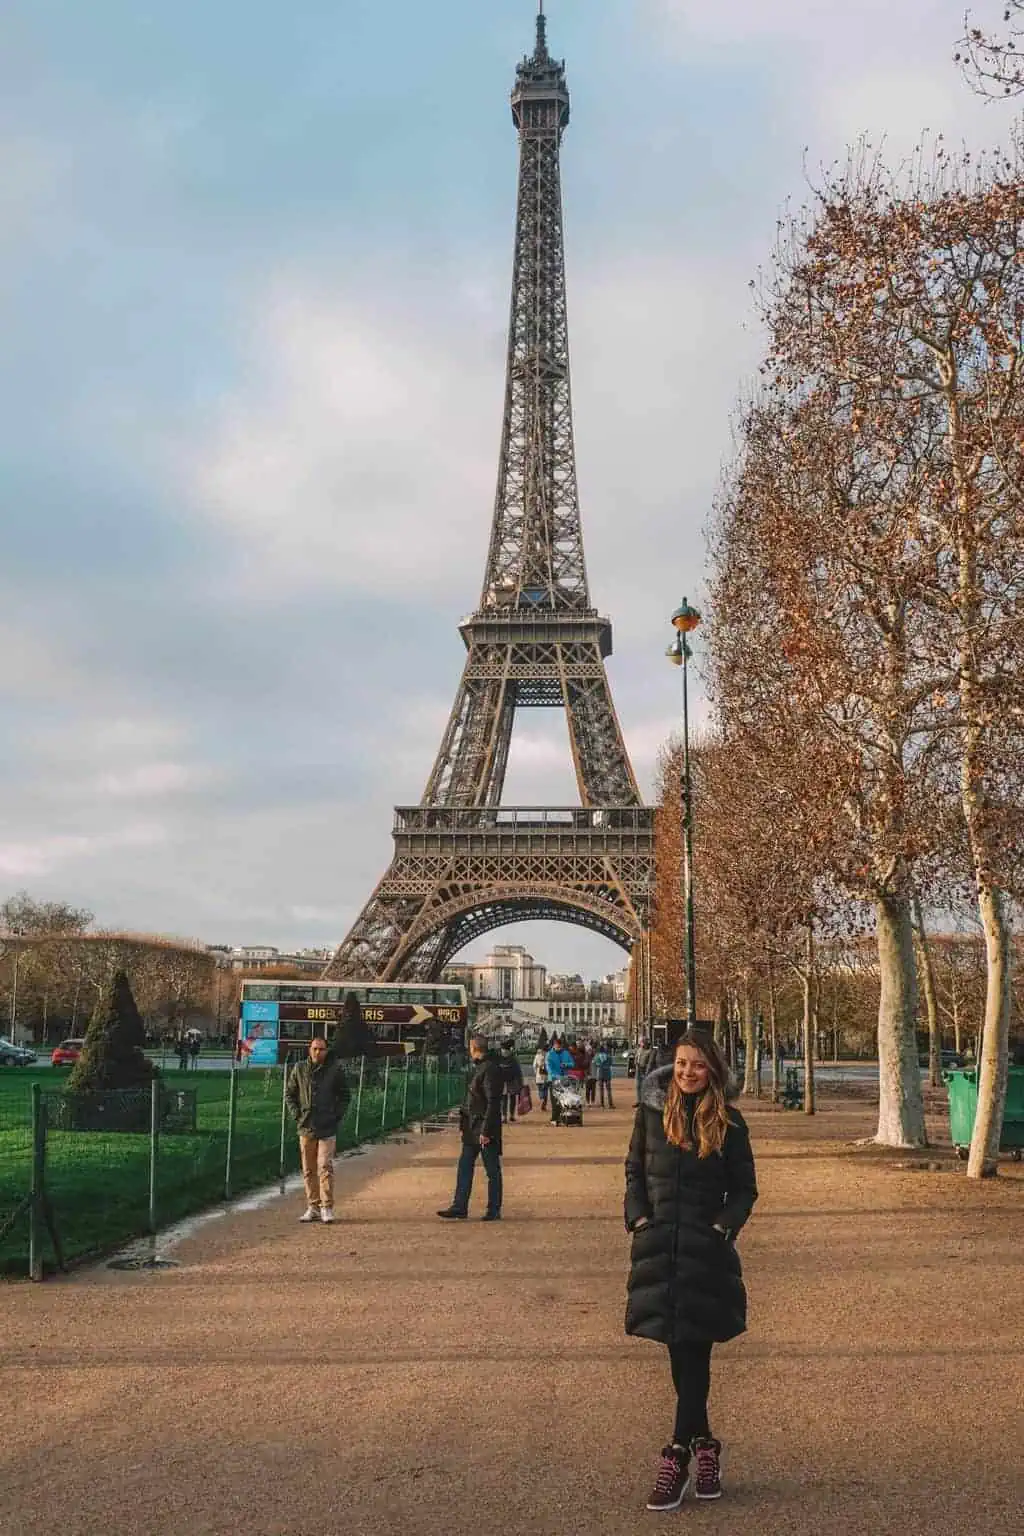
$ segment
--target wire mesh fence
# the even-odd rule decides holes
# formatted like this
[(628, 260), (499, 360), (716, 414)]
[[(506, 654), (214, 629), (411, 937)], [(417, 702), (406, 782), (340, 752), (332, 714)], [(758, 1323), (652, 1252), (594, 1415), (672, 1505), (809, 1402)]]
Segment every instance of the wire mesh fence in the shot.
[[(224, 1072), (160, 1072), (151, 1087), (114, 1093), (70, 1094), (56, 1075), (46, 1084), (0, 1079), (0, 1273), (41, 1277), (45, 1268), (102, 1254), (215, 1203), (288, 1176), (299, 1169), (298, 1137), (284, 1098), (289, 1066)], [(465, 1075), (446, 1060), (424, 1057), (363, 1059), (344, 1063), (352, 1097), (337, 1136), (338, 1150), (350, 1149), (417, 1120), (448, 1111), (464, 1095)]]

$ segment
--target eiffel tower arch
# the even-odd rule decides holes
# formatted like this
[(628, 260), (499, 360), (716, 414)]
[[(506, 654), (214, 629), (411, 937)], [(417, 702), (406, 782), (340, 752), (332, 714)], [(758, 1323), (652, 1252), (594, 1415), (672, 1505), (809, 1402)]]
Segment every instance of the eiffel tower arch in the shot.
[[(575, 923), (604, 935), (631, 952), (644, 931), (653, 879), (653, 813), (641, 800), (612, 700), (604, 662), (612, 651), (612, 625), (591, 606), (582, 537), (573, 434), (560, 169), (561, 141), (571, 113), (564, 63), (550, 57), (541, 2), (534, 53), (519, 64), (511, 102), (521, 149), (503, 430), (490, 544), (479, 607), (459, 628), (468, 655), (454, 705), (420, 805), (395, 811), (393, 861), (323, 974), (326, 979), (435, 979), (447, 962), (472, 939), (507, 923), (537, 918)], [(565, 714), (580, 803), (577, 807), (507, 808), (501, 801), (516, 711), (523, 707), (561, 709)]]

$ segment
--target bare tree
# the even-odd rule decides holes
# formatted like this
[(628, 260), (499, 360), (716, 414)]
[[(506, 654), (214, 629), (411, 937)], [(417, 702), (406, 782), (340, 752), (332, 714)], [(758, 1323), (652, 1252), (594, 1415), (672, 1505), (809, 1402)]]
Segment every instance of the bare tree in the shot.
[(970, 11), (964, 17), (964, 34), (960, 40), (955, 57), (971, 86), (978, 94), (991, 99), (1015, 96), (1024, 92), (1024, 0), (1003, 0), (1002, 21), (1007, 30), (1003, 35), (972, 25)]

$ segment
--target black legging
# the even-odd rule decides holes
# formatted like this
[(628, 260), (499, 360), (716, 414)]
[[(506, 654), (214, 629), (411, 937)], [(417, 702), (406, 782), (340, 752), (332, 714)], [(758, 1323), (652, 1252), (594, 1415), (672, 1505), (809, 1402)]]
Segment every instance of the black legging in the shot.
[(689, 1446), (694, 1438), (710, 1436), (707, 1408), (710, 1386), (711, 1342), (694, 1343), (678, 1342), (669, 1346), (673, 1382), (677, 1395), (677, 1407), (673, 1442), (682, 1446)]

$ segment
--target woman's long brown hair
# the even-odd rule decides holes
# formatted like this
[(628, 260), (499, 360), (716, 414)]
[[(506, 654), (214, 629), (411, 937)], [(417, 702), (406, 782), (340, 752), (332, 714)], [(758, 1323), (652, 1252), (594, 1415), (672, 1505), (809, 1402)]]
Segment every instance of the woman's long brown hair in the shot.
[[(686, 1046), (697, 1049), (707, 1063), (709, 1074), (708, 1086), (699, 1099), (693, 1119), (699, 1157), (703, 1159), (721, 1151), (729, 1124), (727, 1101), (729, 1081), (729, 1066), (724, 1056), (710, 1035), (689, 1029), (676, 1043), (673, 1064), (680, 1048)], [(692, 1145), (688, 1133), (684, 1097), (673, 1074), (669, 1083), (663, 1115), (663, 1124), (667, 1141), (684, 1150), (690, 1150)]]

